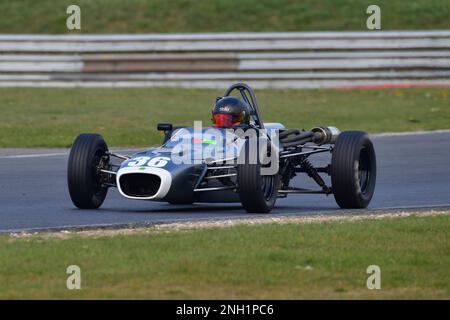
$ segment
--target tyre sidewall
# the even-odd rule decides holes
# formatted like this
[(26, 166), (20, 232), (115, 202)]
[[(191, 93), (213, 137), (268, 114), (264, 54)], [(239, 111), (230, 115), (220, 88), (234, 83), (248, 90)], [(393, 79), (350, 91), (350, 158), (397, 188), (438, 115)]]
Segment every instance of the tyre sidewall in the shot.
[(108, 151), (107, 145), (101, 136), (96, 134), (81, 134), (76, 139), (71, 149), (68, 165), (68, 179), (69, 193), (73, 202), (77, 207), (85, 209), (94, 209), (100, 207), (106, 196), (107, 188), (99, 186), (98, 178), (95, 173), (95, 166), (98, 159), (99, 155), (104, 154)]
[(279, 179), (278, 174), (271, 176), (273, 179), (273, 190), (268, 198), (265, 197), (262, 187), (264, 176), (261, 175), (261, 166), (259, 163), (259, 155), (256, 164), (247, 162), (251, 157), (248, 156), (249, 150), (249, 142), (248, 140), (242, 148), (241, 155), (246, 155), (244, 159), (240, 158), (240, 163), (237, 168), (238, 174), (238, 191), (240, 200), (247, 212), (254, 213), (267, 213), (271, 211), (275, 204), (278, 195)]
[[(373, 196), (376, 179), (376, 159), (373, 145), (366, 133), (358, 131), (348, 131), (341, 133), (337, 140), (333, 150), (332, 161), (332, 172), (331, 177), (334, 196), (339, 206), (343, 208), (363, 208), (367, 207)], [(359, 180), (358, 171), (359, 162), (361, 151), (365, 148), (367, 149), (370, 161), (369, 173), (369, 181), (365, 190), (362, 192)]]

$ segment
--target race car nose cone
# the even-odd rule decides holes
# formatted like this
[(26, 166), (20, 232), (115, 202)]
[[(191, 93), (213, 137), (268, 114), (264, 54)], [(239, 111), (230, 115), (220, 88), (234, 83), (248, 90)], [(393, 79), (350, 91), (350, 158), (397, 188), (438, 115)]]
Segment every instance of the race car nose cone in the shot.
[(143, 166), (141, 167), (129, 167), (121, 168), (117, 173), (116, 181), (119, 192), (126, 198), (135, 199), (154, 200), (163, 198), (166, 195), (170, 188), (172, 181), (170, 173), (163, 169)]

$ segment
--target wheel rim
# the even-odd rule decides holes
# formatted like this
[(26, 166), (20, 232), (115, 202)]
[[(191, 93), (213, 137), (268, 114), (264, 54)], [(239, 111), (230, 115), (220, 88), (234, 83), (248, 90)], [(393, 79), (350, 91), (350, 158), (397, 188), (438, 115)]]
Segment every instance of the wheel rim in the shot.
[(363, 147), (360, 152), (358, 170), (358, 180), (361, 190), (362, 194), (366, 192), (370, 183), (371, 173), (371, 161), (370, 156), (369, 149), (365, 147)]
[(100, 163), (101, 159), (104, 154), (104, 150), (100, 149), (98, 149), (95, 154), (92, 161), (92, 172), (94, 184), (93, 185), (93, 192), (95, 196), (100, 197), (102, 196), (105, 190), (105, 188), (101, 185), (99, 173), (97, 170), (97, 168)]

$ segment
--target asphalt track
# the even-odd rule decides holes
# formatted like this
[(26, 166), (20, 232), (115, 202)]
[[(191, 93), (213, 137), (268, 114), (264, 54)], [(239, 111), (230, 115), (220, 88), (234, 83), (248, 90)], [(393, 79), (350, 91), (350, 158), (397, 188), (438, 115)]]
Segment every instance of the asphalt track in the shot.
[[(67, 150), (0, 149), (0, 232), (9, 232), (105, 226), (152, 224), (177, 221), (212, 219), (248, 218), (254, 216), (245, 213), (238, 204), (197, 204), (189, 206), (175, 206), (164, 203), (129, 200), (122, 198), (115, 189), (111, 189), (103, 206), (98, 210), (78, 210), (71, 204), (66, 185), (66, 169), (68, 154)], [(377, 155), (378, 173), (376, 191), (370, 206), (371, 209), (413, 208), (450, 206), (450, 131), (393, 135), (379, 135), (373, 137)], [(292, 195), (285, 199), (278, 199), (276, 208), (271, 214), (296, 215), (335, 214), (342, 212), (335, 203), (333, 196), (313, 195)], [(301, 176), (295, 182), (307, 187), (308, 178)], [(322, 156), (316, 161), (323, 162)]]

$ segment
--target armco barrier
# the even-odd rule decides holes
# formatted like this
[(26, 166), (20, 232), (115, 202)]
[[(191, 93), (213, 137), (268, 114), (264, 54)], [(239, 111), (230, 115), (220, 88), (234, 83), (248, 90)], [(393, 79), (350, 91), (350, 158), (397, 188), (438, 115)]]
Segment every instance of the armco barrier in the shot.
[(450, 86), (450, 30), (431, 31), (343, 32), (234, 33), (121, 35), (0, 35), (0, 86), (39, 86), (62, 87), (84, 86), (88, 87), (103, 86), (132, 87), (155, 86), (222, 88), (235, 81), (245, 81), (258, 88), (301, 88), (394, 85), (435, 85)]

